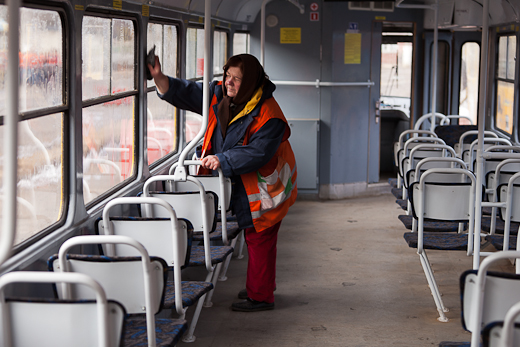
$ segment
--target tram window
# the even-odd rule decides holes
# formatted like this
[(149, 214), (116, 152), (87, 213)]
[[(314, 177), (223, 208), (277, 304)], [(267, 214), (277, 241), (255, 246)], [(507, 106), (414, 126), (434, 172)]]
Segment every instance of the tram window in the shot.
[(227, 33), (223, 31), (217, 31), (217, 29), (214, 33), (213, 54), (213, 75), (223, 75), (223, 67), (227, 61), (227, 54), (228, 40)]
[(413, 50), (413, 46), (412, 42), (397, 42), (399, 43), (387, 44), (381, 44), (381, 96), (387, 96), (400, 97), (410, 99), (411, 95), (412, 56)]
[[(20, 25), (19, 79), (19, 111), (32, 111), (31, 119), (22, 118), (18, 124), (19, 132), (17, 154), (18, 177), (17, 188), (17, 220), (15, 246), (45, 234), (42, 230), (49, 230), (63, 218), (66, 204), (66, 196), (63, 192), (63, 149), (64, 133), (63, 129), (64, 113), (50, 107), (62, 106), (61, 110), (65, 110), (63, 86), (64, 71), (63, 56), (64, 37), (63, 24), (60, 14), (56, 11), (48, 10), (20, 8)], [(5, 115), (7, 52), (7, 30), (1, 30), (0, 35), (0, 99), (0, 115)], [(0, 6), (0, 20), (7, 23), (7, 6)], [(0, 125), (0, 143), (4, 142), (4, 127)], [(3, 162), (0, 162), (0, 185), (2, 185), (3, 169)], [(0, 145), (0, 158), (4, 155), (4, 148)], [(0, 193), (0, 207), (3, 200)]]
[[(178, 148), (177, 123), (177, 110), (170, 104), (160, 100), (156, 93), (154, 81), (150, 79), (147, 83), (148, 88), (147, 93), (147, 140), (148, 164), (151, 164), (171, 153), (177, 152)], [(167, 75), (177, 78), (178, 44), (178, 28), (173, 25), (169, 25), (153, 23), (148, 23), (147, 36), (147, 53), (155, 44), (155, 54), (159, 57), (162, 71)]]
[(505, 132), (511, 135), (513, 128), (513, 115), (514, 93), (515, 59), (516, 49), (516, 36), (512, 35), (499, 36), (498, 49), (498, 62), (496, 76), (496, 93), (495, 126), (500, 130)]
[[(196, 28), (188, 28), (187, 33), (186, 71), (186, 79), (202, 79), (204, 71), (204, 29)], [(202, 125), (202, 120), (201, 116), (190, 111), (186, 111), (185, 115), (185, 136), (186, 142), (190, 142), (199, 131)]]
[[(462, 45), (461, 62), (460, 89), (459, 94), (459, 109), (458, 114), (462, 116), (466, 116), (470, 118), (473, 124), (477, 124), (478, 100), (479, 92), (478, 88), (479, 84), (480, 56), (480, 47), (478, 43), (474, 42), (467, 42)], [(466, 119), (460, 119), (460, 124), (464, 124), (469, 123)]]
[(84, 104), (82, 114), (83, 140), (83, 166), (84, 202), (89, 203), (134, 174), (134, 152), (136, 101), (135, 65), (136, 59), (134, 21), (125, 19), (85, 16), (83, 20), (82, 79)]
[(246, 53), (250, 53), (250, 34), (248, 33), (242, 33), (238, 32), (233, 34), (233, 55), (241, 54)]
[(187, 43), (186, 54), (186, 79), (200, 79), (203, 77), (204, 63), (204, 29), (191, 27), (187, 29), (187, 38), (186, 45)]

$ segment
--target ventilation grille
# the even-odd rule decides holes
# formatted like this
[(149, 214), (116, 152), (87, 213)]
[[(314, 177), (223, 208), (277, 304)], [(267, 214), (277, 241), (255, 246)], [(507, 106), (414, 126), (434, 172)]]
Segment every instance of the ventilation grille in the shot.
[(375, 11), (379, 11), (394, 12), (394, 1), (349, 1), (349, 10), (354, 10)]

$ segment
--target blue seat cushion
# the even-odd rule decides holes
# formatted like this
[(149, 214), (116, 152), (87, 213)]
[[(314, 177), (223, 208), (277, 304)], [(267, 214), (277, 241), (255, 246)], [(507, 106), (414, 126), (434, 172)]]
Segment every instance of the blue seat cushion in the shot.
[(401, 188), (397, 189), (399, 188), (393, 188), (392, 187), (391, 192), (397, 200), (398, 199), (402, 199), (402, 190)]
[(457, 342), (447, 341), (443, 341), (439, 343), (439, 347), (470, 347), (472, 343), (468, 342)]
[[(449, 250), (466, 250), (468, 243), (468, 234), (441, 233), (435, 232), (437, 233), (423, 233), (423, 249)], [(418, 238), (418, 233), (408, 232), (404, 234), (404, 238), (408, 245), (412, 248), (417, 248)]]
[[(181, 285), (182, 287), (182, 297), (183, 307), (188, 307), (194, 305), (197, 301), (201, 297), (212, 289), (213, 289), (213, 285), (211, 282), (195, 281), (182, 281)], [(166, 288), (164, 300), (164, 308), (169, 309), (175, 310), (175, 299), (174, 282), (169, 280), (166, 284)]]
[(398, 199), (397, 198), (396, 203), (402, 208), (400, 209), (407, 210), (407, 207), (408, 201), (403, 199)]
[[(442, 221), (424, 220), (424, 231), (429, 232), (458, 232), (459, 222)], [(413, 217), (410, 215), (399, 215), (398, 218), (404, 225), (407, 229), (412, 230), (412, 221)]]
[[(481, 221), (481, 229), (489, 233), (490, 232), (491, 224), (491, 216), (489, 215), (485, 215), (487, 216), (482, 216)], [(496, 222), (495, 233), (499, 234), (503, 234), (504, 232), (505, 227), (505, 223), (502, 219), (497, 216), (496, 218)], [(511, 222), (510, 229), (510, 234), (512, 235), (516, 235), (520, 226), (520, 223), (516, 222)]]
[[(224, 261), (227, 256), (233, 252), (233, 247), (227, 246), (211, 246), (211, 256), (212, 264), (217, 264)], [(203, 246), (193, 246), (191, 250), (189, 266), (200, 266), (205, 265), (205, 255)]]
[[(498, 235), (494, 234), (496, 235), (488, 235), (485, 237), (486, 241), (490, 242), (498, 251), (503, 250), (504, 236), (502, 235)], [(517, 238), (516, 236), (510, 236), (509, 239), (509, 250), (516, 250)]]
[[(175, 346), (187, 329), (187, 324), (186, 320), (160, 319), (156, 319), (155, 322), (156, 342), (156, 346)], [(125, 323), (124, 340), (122, 345), (126, 347), (143, 346), (147, 346), (147, 329), (146, 318), (139, 316), (133, 316), (125, 319)]]
[[(238, 220), (237, 219), (235, 214), (234, 216), (231, 211), (228, 211), (226, 214), (226, 218), (227, 222), (234, 221)], [(219, 211), (217, 211), (217, 221), (221, 221), (221, 212)]]
[[(233, 221), (231, 222), (227, 222), (227, 232), (228, 240), (232, 240), (237, 237), (242, 230), (238, 225), (238, 221)], [(222, 225), (220, 221), (216, 227), (214, 231), (209, 234), (211, 242), (212, 241), (222, 240)], [(195, 232), (193, 235), (193, 241), (203, 241), (203, 232)]]

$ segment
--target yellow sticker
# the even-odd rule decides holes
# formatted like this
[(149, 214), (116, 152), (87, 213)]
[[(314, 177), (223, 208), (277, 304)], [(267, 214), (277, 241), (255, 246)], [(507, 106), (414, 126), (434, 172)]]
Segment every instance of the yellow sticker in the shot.
[(375, 20), (386, 20), (386, 16), (377, 16), (376, 15)]
[(280, 28), (280, 43), (283, 44), (301, 44), (301, 28)]
[(344, 60), (344, 64), (361, 64), (361, 33), (346, 33), (345, 36)]
[(203, 23), (204, 21), (204, 17), (199, 17), (198, 20), (199, 23)]
[(75, 5), (75, 10), (82, 11), (84, 11), (84, 6), (82, 5)]
[(118, 10), (122, 10), (122, 0), (113, 0), (113, 8)]
[(149, 6), (147, 5), (142, 5), (142, 15), (146, 17), (149, 17)]

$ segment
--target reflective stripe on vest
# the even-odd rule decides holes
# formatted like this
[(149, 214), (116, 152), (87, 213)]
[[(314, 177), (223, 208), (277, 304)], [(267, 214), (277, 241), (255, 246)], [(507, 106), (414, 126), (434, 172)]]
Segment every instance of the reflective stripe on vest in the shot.
[(247, 195), (250, 203), (260, 201), (260, 210), (256, 211), (251, 211), (252, 218), (255, 219), (261, 217), (264, 213), (273, 209), (279, 206), (290, 197), (295, 186), (292, 184), (293, 177), (296, 171), (296, 164), (291, 171), (290, 165), (282, 160), (280, 157), (277, 167), (273, 173), (266, 177), (261, 176), (259, 172), (257, 172), (257, 184), (259, 191), (259, 193)]

